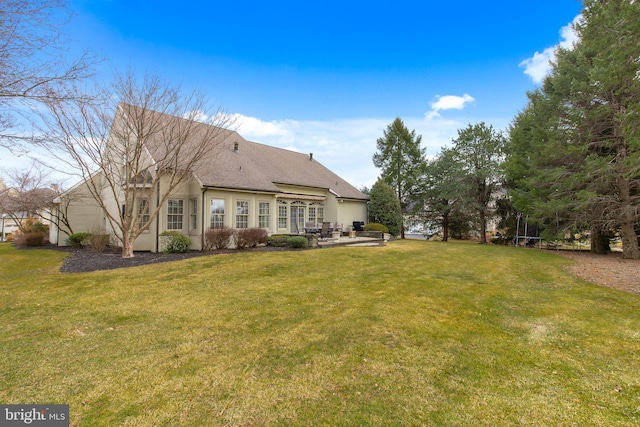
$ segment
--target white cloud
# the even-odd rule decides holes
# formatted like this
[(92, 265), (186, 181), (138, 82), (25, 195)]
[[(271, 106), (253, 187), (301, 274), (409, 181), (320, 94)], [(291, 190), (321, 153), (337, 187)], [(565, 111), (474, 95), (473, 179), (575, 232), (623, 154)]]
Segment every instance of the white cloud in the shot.
[[(315, 159), (359, 189), (364, 186), (372, 187), (381, 172), (373, 165), (372, 158), (377, 149), (376, 144), (377, 139), (383, 136), (383, 132), (396, 117), (380, 118), (362, 118), (320, 121), (306, 121), (286, 120), (266, 121), (237, 114), (236, 119), (237, 131), (246, 139), (269, 145), (303, 153), (313, 153)], [(442, 147), (451, 145), (452, 140), (458, 136), (458, 129), (466, 127), (469, 123), (438, 117), (406, 117), (402, 119), (409, 130), (415, 130), (417, 135), (422, 135), (422, 147), (426, 149), (427, 156), (432, 158), (439, 153)], [(436, 106), (441, 110), (462, 108), (473, 99), (468, 95), (456, 103), (440, 97), (435, 102), (442, 102)], [(500, 129), (508, 124), (508, 120), (475, 119), (468, 118), (472, 121), (484, 121)]]
[(327, 121), (300, 121), (292, 120), (264, 121), (257, 118), (236, 115), (236, 122), (237, 130), (244, 138), (268, 145), (282, 148), (303, 153), (314, 153), (314, 158), (358, 188), (365, 186), (371, 187), (376, 180), (379, 172), (373, 165), (372, 157), (376, 149), (376, 140), (381, 136), (383, 131), (393, 119), (350, 119)]
[(574, 28), (582, 19), (582, 15), (578, 15), (571, 23), (561, 28), (560, 32), (561, 40), (557, 46), (549, 47), (540, 52), (535, 52), (533, 56), (521, 62), (519, 66), (525, 69), (524, 73), (530, 76), (533, 81), (537, 84), (541, 83), (551, 70), (551, 64), (555, 59), (555, 53), (558, 46), (567, 49), (572, 49), (574, 45), (578, 42), (579, 38)]
[(430, 103), (432, 110), (426, 113), (425, 116), (428, 119), (438, 118), (441, 117), (438, 111), (454, 109), (461, 110), (468, 104), (476, 100), (473, 97), (465, 93), (462, 97), (453, 95), (449, 95), (443, 96), (437, 95), (435, 101)]
[[(378, 138), (383, 137), (383, 132), (396, 117), (342, 119), (338, 120), (318, 121), (276, 120), (268, 121), (239, 114), (230, 114), (229, 117), (235, 120), (231, 128), (236, 129), (244, 138), (264, 144), (303, 153), (314, 153), (314, 159), (318, 161), (356, 187), (371, 187), (380, 175), (380, 170), (373, 165), (372, 157), (377, 150), (376, 143)], [(427, 157), (432, 158), (438, 154), (443, 146), (450, 146), (459, 129), (467, 126), (469, 122), (439, 117), (419, 117), (403, 117), (403, 121), (409, 130), (415, 130), (417, 135), (422, 135), (422, 147), (426, 149)], [(439, 110), (460, 109), (473, 98), (468, 97), (438, 97), (433, 104)], [(14, 165), (29, 165), (27, 157), (15, 158), (0, 147), (0, 155)], [(509, 120), (478, 119), (467, 117), (470, 121), (484, 121), (499, 129), (505, 127)], [(463, 101), (456, 103), (451, 98), (459, 98)], [(203, 114), (200, 119), (210, 121)], [(227, 118), (217, 118), (223, 121)]]
[(233, 114), (234, 125), (239, 133), (243, 135), (252, 135), (257, 138), (270, 137), (277, 137), (286, 140), (292, 140), (292, 134), (289, 128), (294, 126), (287, 126), (287, 121), (280, 122), (278, 121), (263, 121), (257, 118), (245, 116), (238, 114)]

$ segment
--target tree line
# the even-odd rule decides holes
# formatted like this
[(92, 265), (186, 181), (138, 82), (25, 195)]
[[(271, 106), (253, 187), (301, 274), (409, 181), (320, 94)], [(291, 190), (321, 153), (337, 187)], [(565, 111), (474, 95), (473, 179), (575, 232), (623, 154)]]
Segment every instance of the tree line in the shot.
[[(427, 230), (439, 229), (443, 240), (447, 241), (452, 230), (460, 235), (470, 232), (471, 224), (475, 224), (481, 243), (486, 243), (487, 224), (491, 216), (492, 204), (501, 188), (502, 178), (501, 168), (506, 139), (503, 134), (485, 123), (471, 124), (467, 127), (459, 130), (452, 147), (443, 147), (438, 155), (430, 160), (426, 158), (424, 149), (420, 148), (421, 136), (416, 136), (415, 131), (409, 132), (401, 119), (397, 117), (384, 132), (384, 136), (377, 141), (378, 150), (373, 158), (374, 164), (382, 170), (380, 178), (368, 192), (370, 196), (370, 221), (381, 222), (389, 228), (391, 233), (404, 238), (404, 233), (408, 226), (420, 226)], [(389, 202), (381, 207), (380, 199), (387, 200), (394, 199), (397, 209)]]
[(567, 230), (589, 232), (592, 252), (605, 253), (613, 236), (620, 236), (624, 258), (640, 259), (640, 250), (638, 245), (640, 200), (640, 19), (640, 3), (632, 0), (584, 0), (581, 20), (574, 26), (579, 39), (571, 48), (558, 48), (550, 72), (541, 86), (528, 94), (528, 103), (516, 116), (507, 130), (501, 132), (484, 123), (472, 124), (460, 130), (451, 147), (443, 147), (435, 159), (427, 160), (420, 146), (421, 136), (409, 132), (399, 118), (389, 125), (379, 142), (372, 162), (383, 170), (379, 181), (371, 190), (374, 217), (379, 216), (373, 203), (378, 185), (387, 185), (393, 190), (399, 205), (400, 229), (397, 235), (402, 235), (407, 223), (417, 223), (429, 229), (438, 228), (446, 241), (451, 233), (473, 223), (482, 244), (486, 242), (487, 219), (499, 212), (503, 224), (519, 212), (544, 228), (548, 239), (562, 238)]

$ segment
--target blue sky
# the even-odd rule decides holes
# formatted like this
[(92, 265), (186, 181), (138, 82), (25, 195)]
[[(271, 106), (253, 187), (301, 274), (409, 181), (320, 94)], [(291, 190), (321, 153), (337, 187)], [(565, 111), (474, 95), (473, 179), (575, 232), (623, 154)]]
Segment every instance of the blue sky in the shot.
[(570, 32), (562, 30), (580, 13), (581, 3), (575, 0), (499, 1), (489, 2), (467, 1), (348, 1), (300, 2), (206, 1), (184, 2), (121, 0), (70, 0), (76, 14), (68, 32), (78, 43), (106, 59), (99, 67), (98, 78), (107, 78), (112, 69), (154, 72), (189, 89), (198, 87), (230, 114), (236, 115), (239, 134), (250, 140), (307, 153), (358, 187), (373, 185), (379, 173), (372, 163), (377, 138), (395, 117), (401, 117), (409, 128), (422, 135), (428, 155), (434, 156), (457, 135), (457, 130), (480, 120), (504, 130), (526, 102), (526, 94), (544, 74), (544, 64), (555, 46), (570, 38)]

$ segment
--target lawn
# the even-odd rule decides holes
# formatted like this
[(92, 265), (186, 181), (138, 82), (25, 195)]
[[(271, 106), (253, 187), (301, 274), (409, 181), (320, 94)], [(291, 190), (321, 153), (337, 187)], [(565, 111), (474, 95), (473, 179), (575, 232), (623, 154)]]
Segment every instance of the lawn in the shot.
[(627, 426), (640, 425), (640, 296), (588, 284), (565, 273), (561, 267), (570, 261), (542, 251), (481, 245), (400, 240), (383, 247), (339, 248), (306, 251), (217, 255), (123, 270), (65, 275), (57, 271), (65, 254), (54, 251), (17, 251), (7, 244), (0, 245), (0, 403), (69, 403), (72, 426), (271, 426), (429, 426)]

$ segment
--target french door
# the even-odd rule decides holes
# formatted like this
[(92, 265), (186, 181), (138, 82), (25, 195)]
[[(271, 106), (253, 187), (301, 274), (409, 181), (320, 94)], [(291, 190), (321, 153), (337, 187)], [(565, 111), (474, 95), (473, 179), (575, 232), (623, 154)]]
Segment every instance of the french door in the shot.
[(290, 233), (299, 233), (304, 230), (305, 207), (301, 206), (291, 205), (290, 210)]

